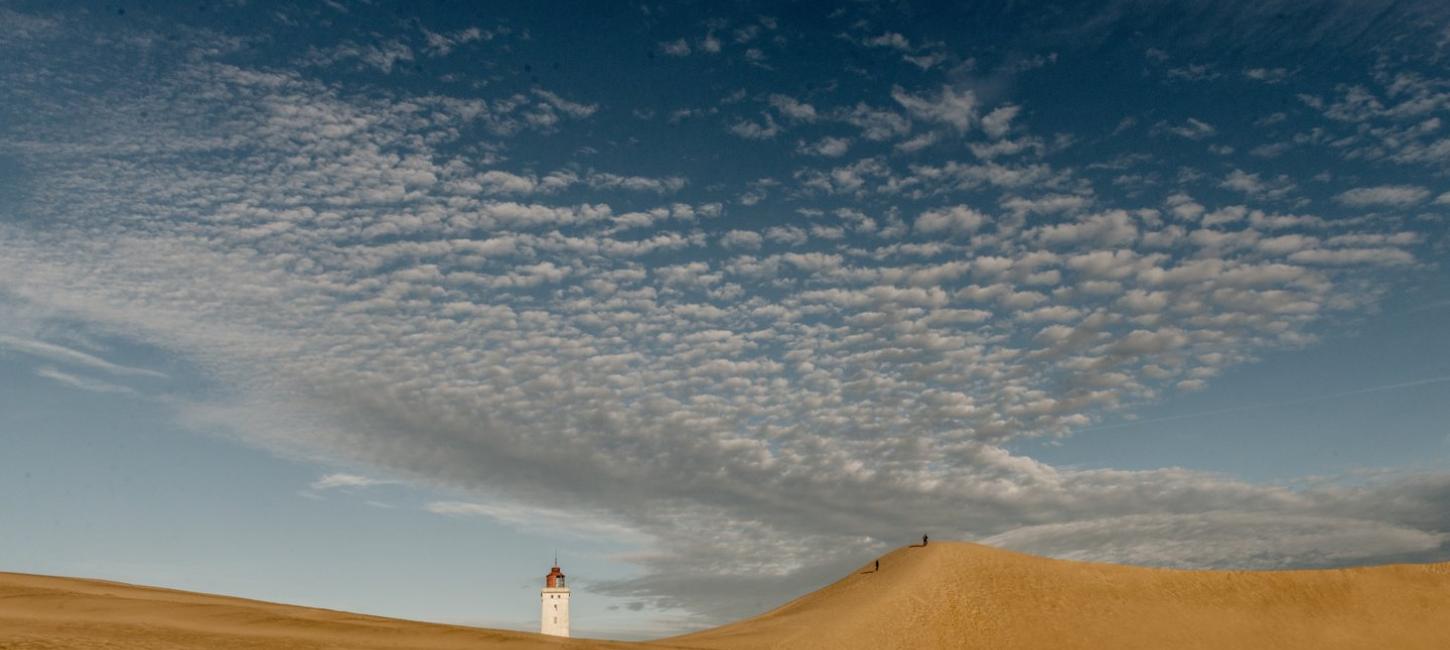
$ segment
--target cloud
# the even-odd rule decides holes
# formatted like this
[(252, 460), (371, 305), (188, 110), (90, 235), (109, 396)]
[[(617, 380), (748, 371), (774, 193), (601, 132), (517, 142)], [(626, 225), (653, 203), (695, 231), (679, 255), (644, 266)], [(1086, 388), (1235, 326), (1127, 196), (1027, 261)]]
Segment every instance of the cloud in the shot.
[(1123, 245), (1131, 242), (1138, 236), (1138, 229), (1127, 212), (1119, 210), (1114, 210), (1093, 215), (1077, 221), (1040, 227), (1031, 232), (1039, 241), (1050, 246), (1075, 245), (1086, 242), (1109, 246)]
[(475, 27), (471, 27), (447, 34), (436, 33), (423, 28), (423, 32), (427, 43), (426, 50), (430, 56), (448, 56), (457, 46), (474, 42), (492, 40), (496, 34), (491, 31), (485, 31)]
[(1239, 169), (1233, 169), (1218, 186), (1237, 191), (1254, 198), (1262, 200), (1281, 200), (1293, 194), (1299, 187), (1286, 175), (1280, 175), (1274, 178), (1263, 178), (1257, 173), (1249, 173)]
[(744, 139), (757, 140), (765, 140), (772, 139), (783, 130), (770, 115), (764, 114), (760, 122), (745, 120), (739, 120), (730, 125), (729, 132)]
[(1337, 203), (1352, 207), (1373, 207), (1377, 206), (1396, 207), (1407, 207), (1421, 203), (1430, 196), (1429, 190), (1423, 187), (1408, 185), (1383, 185), (1379, 186), (1354, 188), (1340, 193), (1333, 198)]
[(759, 249), (763, 241), (763, 237), (758, 233), (752, 231), (736, 230), (731, 230), (724, 235), (721, 239), (721, 244), (728, 248)]
[(982, 543), (1065, 559), (1180, 568), (1281, 569), (1371, 563), (1404, 555), (1437, 550), (1446, 540), (1446, 535), (1376, 520), (1316, 515), (1288, 515), (1278, 512), (1254, 512), (1213, 511), (1188, 514), (1133, 515), (1020, 528), (983, 539)]
[(312, 482), (309, 487), (314, 490), (321, 491), (342, 488), (363, 488), (398, 483), (395, 481), (376, 479), (360, 475), (344, 473), (329, 473)]
[(915, 95), (898, 86), (892, 88), (892, 98), (914, 117), (925, 121), (942, 123), (950, 126), (959, 132), (964, 132), (977, 121), (977, 102), (975, 94), (970, 90), (958, 91), (944, 84), (935, 97), (927, 95)]
[(137, 394), (135, 390), (129, 387), (92, 378), (84, 377), (64, 372), (52, 367), (43, 366), (35, 370), (36, 375), (49, 379), (70, 387), (91, 392), (124, 394), (133, 395)]
[(864, 46), (870, 48), (883, 48), (893, 50), (900, 53), (901, 60), (909, 63), (923, 70), (928, 70), (947, 60), (948, 56), (945, 52), (941, 51), (942, 43), (929, 43), (919, 47), (913, 45), (909, 38), (897, 32), (884, 32), (879, 35), (861, 38), (860, 43)]
[(371, 68), (384, 74), (390, 74), (400, 62), (412, 62), (415, 58), (412, 48), (401, 40), (393, 39), (377, 42), (360, 44), (352, 41), (345, 41), (333, 47), (311, 50), (305, 60), (307, 65), (330, 66), (347, 61), (355, 61), (360, 67)]
[(1271, 84), (1276, 84), (1284, 82), (1291, 74), (1289, 70), (1281, 67), (1275, 68), (1268, 68), (1258, 67), (1245, 69), (1242, 74), (1245, 78)]
[(959, 205), (937, 210), (930, 210), (922, 213), (915, 222), (915, 229), (922, 233), (931, 233), (944, 232), (960, 234), (968, 234), (977, 230), (991, 218), (965, 205)]
[(811, 105), (797, 100), (789, 96), (781, 94), (772, 94), (769, 98), (769, 104), (787, 118), (801, 122), (814, 122), (818, 116), (815, 108)]
[(1003, 138), (1011, 128), (1011, 122), (1020, 112), (1020, 107), (1015, 105), (1007, 105), (996, 108), (985, 116), (982, 120), (982, 128), (991, 138)]
[[(1222, 75), (1213, 66), (1206, 64), (1191, 64), (1179, 67), (1170, 68), (1165, 72), (1169, 78), (1193, 81), (1208, 81), (1216, 79)], [(1190, 118), (1190, 122), (1197, 121)]]
[(852, 108), (839, 110), (833, 114), (835, 118), (860, 129), (862, 138), (872, 141), (882, 141), (905, 135), (911, 131), (911, 123), (909, 119), (893, 111), (873, 108), (863, 103), (859, 103)]
[(845, 154), (850, 146), (851, 142), (849, 138), (826, 136), (814, 142), (809, 143), (802, 141), (797, 144), (797, 151), (801, 153), (831, 158), (839, 157)]
[(688, 43), (683, 37), (674, 41), (662, 42), (658, 44), (660, 51), (670, 56), (681, 57), (690, 55), (692, 51)]
[(699, 44), (700, 51), (711, 54), (715, 54), (720, 52), (722, 48), (722, 42), (712, 33), (700, 39)]
[(1165, 133), (1192, 140), (1201, 140), (1216, 134), (1218, 130), (1212, 125), (1196, 118), (1190, 117), (1181, 125), (1173, 125), (1166, 122), (1160, 122), (1154, 125), (1151, 131), (1155, 134)]
[(899, 50), (905, 52), (909, 52), (913, 50), (909, 40), (904, 36), (896, 32), (886, 32), (877, 36), (864, 39), (862, 43), (870, 47), (884, 47)]
[(662, 194), (677, 192), (685, 187), (687, 183), (686, 179), (676, 176), (657, 178), (624, 175), (609, 173), (590, 173), (585, 180), (591, 188), (600, 189), (619, 189), (637, 191), (647, 191)]
[(132, 376), (158, 378), (169, 378), (166, 374), (158, 371), (116, 364), (91, 354), (51, 343), (30, 339), (0, 334), (0, 348), (69, 365), (79, 366), (123, 376)]
[(536, 88), (531, 91), (549, 106), (571, 117), (579, 119), (586, 118), (594, 114), (597, 109), (597, 105), (574, 102), (563, 98), (556, 93), (540, 88)]

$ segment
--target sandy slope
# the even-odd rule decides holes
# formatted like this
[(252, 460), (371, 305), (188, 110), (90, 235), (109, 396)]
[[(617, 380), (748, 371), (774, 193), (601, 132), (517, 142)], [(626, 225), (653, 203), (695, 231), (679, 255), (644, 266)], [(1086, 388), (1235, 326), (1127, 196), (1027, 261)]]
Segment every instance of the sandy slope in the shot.
[(709, 648), (769, 648), (1198, 649), (1450, 649), (1450, 564), (1385, 566), (1336, 570), (1264, 572), (1178, 571), (1052, 560), (967, 543), (933, 543), (929, 546), (898, 549), (882, 558), (879, 573), (868, 565), (840, 581), (761, 616), (666, 642)]
[(641, 648), (641, 644), (559, 639), (526, 633), (423, 623), (102, 581), (0, 573), (0, 649), (23, 649), (268, 650), (374, 649), (427, 650), (502, 648), (513, 650), (596, 648)]
[(646, 644), (554, 639), (532, 634), (421, 623), (98, 581), (0, 573), (0, 648), (288, 649), (619, 648), (986, 648), (1215, 649), (1450, 648), (1450, 564), (1390, 566), (1320, 571), (1250, 572), (1173, 571), (1051, 560), (966, 543), (936, 542), (927, 547), (901, 548), (883, 557), (879, 573), (866, 567), (827, 587), (761, 616), (707, 631)]

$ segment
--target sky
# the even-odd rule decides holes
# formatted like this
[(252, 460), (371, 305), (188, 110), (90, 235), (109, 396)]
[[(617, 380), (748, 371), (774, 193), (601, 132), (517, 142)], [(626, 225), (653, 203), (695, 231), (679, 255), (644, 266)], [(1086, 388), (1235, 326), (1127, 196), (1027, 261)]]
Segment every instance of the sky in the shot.
[(0, 570), (96, 577), (426, 620), (535, 630), (537, 592), (556, 552), (573, 588), (575, 635), (644, 639), (764, 612), (924, 533), (1059, 557), (1169, 567), (1276, 569), (1450, 559), (1450, 182), (1450, 5), (1434, 2), (1259, 2), (955, 3), (300, 3), (0, 3), (0, 411)]

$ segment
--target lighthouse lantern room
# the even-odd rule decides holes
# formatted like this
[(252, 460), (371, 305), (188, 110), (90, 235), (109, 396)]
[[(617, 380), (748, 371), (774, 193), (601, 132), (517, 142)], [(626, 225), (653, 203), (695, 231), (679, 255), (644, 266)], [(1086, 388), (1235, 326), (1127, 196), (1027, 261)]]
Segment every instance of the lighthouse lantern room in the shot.
[(541, 615), (540, 630), (542, 634), (566, 637), (570, 637), (569, 624), (569, 600), (570, 592), (566, 584), (566, 576), (561, 570), (556, 559), (554, 565), (545, 578), (545, 585), (541, 592)]

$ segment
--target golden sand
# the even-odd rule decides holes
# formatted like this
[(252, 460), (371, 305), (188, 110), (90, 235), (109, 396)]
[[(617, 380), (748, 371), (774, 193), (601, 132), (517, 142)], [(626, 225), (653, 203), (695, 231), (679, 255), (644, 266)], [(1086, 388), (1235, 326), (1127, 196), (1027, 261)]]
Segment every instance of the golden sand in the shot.
[(582, 648), (640, 648), (639, 644), (560, 639), (537, 634), (416, 622), (181, 591), (92, 580), (0, 573), (0, 649), (111, 650), (324, 650), (441, 650), (491, 648), (518, 650)]
[(872, 573), (870, 564), (837, 582), (757, 618), (666, 641), (700, 648), (902, 648), (1183, 650), (1202, 649), (1450, 649), (1450, 564), (1386, 566), (1316, 571), (1185, 571), (1054, 560), (966, 543), (934, 542), (929, 546), (901, 548), (882, 557), (879, 572)]
[(882, 557), (879, 573), (869, 563), (836, 583), (760, 616), (706, 631), (645, 644), (551, 638), (534, 634), (422, 623), (98, 581), (0, 573), (0, 648), (288, 649), (619, 648), (748, 648), (1217, 649), (1450, 649), (1450, 564), (1402, 565), (1314, 571), (1180, 571), (1053, 560), (964, 543), (936, 542), (929, 546), (901, 548)]

